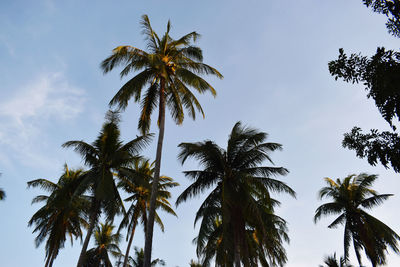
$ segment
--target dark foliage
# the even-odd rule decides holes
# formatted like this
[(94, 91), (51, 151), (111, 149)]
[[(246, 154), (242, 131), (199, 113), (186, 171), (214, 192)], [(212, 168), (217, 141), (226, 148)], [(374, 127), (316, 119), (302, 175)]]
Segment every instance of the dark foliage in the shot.
[(371, 7), (373, 10), (375, 12), (386, 15), (388, 18), (386, 25), (389, 32), (391, 34), (397, 37), (400, 37), (400, 1), (398, 0), (363, 0), (363, 2), (367, 7)]
[(341, 257), (340, 256), (339, 261), (336, 257), (336, 253), (335, 253), (331, 256), (329, 256), (325, 257), (324, 262), (325, 266), (319, 265), (319, 267), (354, 267), (354, 266), (347, 262), (346, 262), (345, 258)]
[(358, 175), (353, 174), (348, 176), (343, 179), (335, 179), (325, 178), (327, 185), (319, 191), (319, 199), (326, 198), (331, 200), (331, 202), (326, 203), (317, 208), (314, 218), (314, 223), (325, 216), (334, 215), (339, 216), (327, 227), (332, 229), (342, 225), (344, 226), (344, 258), (347, 262), (349, 258), (349, 249), (352, 242), (359, 266), (362, 266), (361, 257), (361, 252), (364, 251), (367, 257), (371, 262), (373, 267), (386, 264), (386, 256), (390, 247), (395, 253), (399, 253), (398, 241), (400, 241), (400, 236), (384, 223), (371, 215), (367, 211), (382, 204), (385, 200), (394, 195), (390, 194), (380, 194), (371, 188), (378, 176), (362, 173)]
[(351, 132), (344, 135), (344, 139), (342, 143), (343, 147), (345, 147), (356, 151), (358, 157), (363, 158), (367, 158), (369, 163), (374, 166), (380, 161), (386, 168), (389, 168), (389, 164), (393, 168), (395, 172), (400, 172), (400, 136), (396, 133), (386, 131), (382, 132), (378, 132), (376, 129), (372, 129), (370, 133), (364, 134), (360, 131), (362, 130), (358, 127), (354, 127)]
[(400, 117), (400, 53), (390, 50), (386, 51), (385, 48), (378, 48), (376, 54), (370, 58), (356, 54), (346, 55), (343, 49), (339, 49), (339, 55), (338, 59), (329, 63), (329, 70), (331, 74), (336, 80), (340, 78), (347, 82), (358, 83), (363, 82), (365, 89), (368, 93), (367, 97), (374, 99), (375, 103), (383, 118), (395, 129), (393, 122), (395, 119)]
[[(400, 142), (394, 123), (398, 121), (400, 117), (400, 53), (392, 50), (386, 50), (382, 47), (377, 49), (376, 54), (370, 58), (357, 54), (346, 55), (343, 49), (339, 49), (339, 56), (337, 60), (329, 62), (329, 70), (331, 74), (336, 80), (340, 78), (347, 82), (357, 83), (362, 82), (367, 92), (367, 97), (373, 99), (378, 109), (382, 116), (389, 124), (392, 128), (393, 132), (379, 132), (373, 128), (370, 134), (362, 134), (360, 128), (354, 127), (350, 133), (346, 133), (342, 143), (344, 147), (351, 149), (356, 151), (358, 157), (362, 158), (366, 157), (371, 165), (376, 165), (378, 161), (388, 168), (389, 163), (396, 173), (400, 170), (398, 146)], [(386, 25), (389, 33), (396, 37), (400, 37), (400, 0), (362, 0), (363, 4), (377, 13), (386, 15), (388, 19)]]
[(339, 49), (339, 55), (338, 59), (329, 63), (329, 70), (331, 74), (336, 79), (342, 79), (347, 82), (356, 83), (363, 83), (367, 92), (367, 97), (373, 99), (378, 109), (382, 116), (389, 124), (392, 128), (393, 132), (378, 132), (378, 130), (371, 130), (371, 134), (362, 134), (360, 128), (354, 127), (350, 133), (346, 133), (342, 144), (345, 147), (356, 151), (358, 157), (362, 158), (366, 157), (371, 165), (375, 165), (380, 161), (387, 169), (390, 165), (396, 172), (400, 172), (399, 151), (400, 138), (396, 132), (396, 127), (394, 124), (400, 119), (400, 53), (382, 48), (378, 48), (376, 54), (370, 58), (356, 54), (346, 55), (343, 49)]
[(210, 140), (194, 143), (181, 143), (179, 158), (183, 164), (189, 158), (195, 159), (201, 165), (200, 169), (184, 172), (184, 174), (194, 182), (178, 197), (176, 204), (179, 204), (199, 195), (207, 190), (213, 189), (201, 205), (196, 214), (195, 223), (201, 221), (198, 235), (194, 241), (197, 246), (197, 253), (203, 267), (211, 266), (211, 262), (215, 259), (215, 266), (261, 266), (265, 267), (274, 266), (283, 266), (287, 260), (284, 243), (289, 241), (287, 225), (285, 220), (275, 214), (274, 209), (280, 202), (271, 197), (271, 192), (286, 193), (294, 197), (295, 193), (288, 185), (272, 177), (288, 174), (287, 168), (264, 166), (265, 160), (273, 164), (269, 153), (281, 149), (281, 144), (266, 142), (267, 134), (251, 128), (245, 127), (239, 122), (234, 126), (230, 135), (226, 150)]

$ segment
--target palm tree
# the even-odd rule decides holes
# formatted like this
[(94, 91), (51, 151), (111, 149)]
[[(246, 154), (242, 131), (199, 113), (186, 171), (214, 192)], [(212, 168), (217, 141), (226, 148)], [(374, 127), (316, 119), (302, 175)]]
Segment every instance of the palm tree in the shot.
[(201, 263), (192, 259), (191, 258), (190, 264), (189, 262), (190, 267), (202, 267)]
[(336, 258), (336, 254), (335, 252), (333, 256), (329, 256), (324, 259), (325, 266), (320, 265), (319, 267), (354, 267), (354, 266), (346, 262), (345, 258), (341, 257), (340, 256), (339, 262)]
[(6, 195), (5, 191), (1, 188), (0, 189), (0, 200), (4, 200), (6, 196)]
[(119, 118), (118, 113), (109, 111), (106, 116), (106, 121), (103, 125), (102, 129), (96, 140), (91, 144), (81, 141), (69, 141), (63, 144), (63, 147), (71, 147), (82, 156), (84, 163), (90, 168), (85, 174), (81, 184), (82, 188), (90, 190), (93, 196), (89, 214), (89, 225), (86, 237), (84, 241), (78, 263), (78, 267), (82, 266), (90, 238), (95, 225), (102, 210), (105, 212), (107, 219), (111, 221), (116, 213), (120, 212), (123, 206), (123, 203), (119, 194), (115, 180), (116, 174), (127, 171), (127, 166), (136, 158), (138, 158), (138, 153), (142, 148), (148, 144), (150, 137), (147, 135), (139, 137), (124, 144), (120, 141)]
[(208, 189), (212, 189), (196, 214), (195, 223), (202, 218), (198, 237), (196, 239), (198, 256), (202, 256), (202, 266), (208, 266), (211, 259), (215, 256), (217, 266), (240, 266), (240, 261), (246, 266), (257, 266), (258, 259), (264, 266), (268, 266), (267, 259), (273, 264), (282, 265), (286, 260), (286, 255), (282, 244), (283, 240), (288, 241), (286, 233), (286, 222), (274, 214), (274, 206), (280, 203), (270, 197), (270, 191), (287, 193), (294, 197), (296, 193), (286, 184), (270, 177), (289, 173), (285, 168), (260, 166), (265, 160), (273, 163), (269, 156), (270, 152), (281, 149), (281, 144), (265, 142), (267, 134), (254, 129), (243, 127), (239, 121), (232, 129), (226, 150), (211, 141), (206, 141), (195, 143), (181, 143), (179, 158), (183, 164), (188, 158), (194, 158), (203, 166), (202, 170), (184, 171), (185, 175), (194, 181), (177, 199), (177, 205), (203, 192)]
[(5, 192), (1, 187), (0, 189), (0, 200), (4, 200), (6, 196)]
[[(222, 215), (216, 213), (214, 222), (210, 225), (205, 225), (203, 221), (201, 227), (198, 237), (195, 238), (194, 242), (197, 243), (197, 254), (202, 257), (202, 266), (209, 266), (213, 258), (215, 258), (216, 266), (239, 266), (241, 260), (245, 266), (252, 266), (257, 267), (259, 261), (262, 266), (283, 266), (287, 259), (285, 250), (283, 246), (283, 241), (289, 242), (286, 223), (283, 219), (273, 213), (269, 207), (257, 207), (260, 209), (261, 219), (264, 225), (262, 227), (267, 230), (262, 233), (255, 227), (252, 219), (252, 215), (248, 215), (244, 233), (241, 244), (235, 248), (235, 240), (231, 240), (234, 235), (234, 229), (225, 229), (226, 225), (222, 223)], [(208, 211), (205, 209), (199, 213), (210, 214), (212, 207)], [(240, 253), (234, 253), (241, 250), (245, 256), (240, 256)], [(271, 199), (272, 202), (276, 201)]]
[(40, 195), (32, 199), (32, 203), (45, 202), (44, 206), (39, 209), (32, 217), (28, 223), (29, 226), (35, 225), (33, 233), (39, 232), (35, 240), (37, 248), (46, 238), (46, 260), (45, 267), (51, 267), (60, 249), (64, 247), (67, 234), (73, 243), (73, 238), (82, 238), (81, 226), (88, 225), (85, 219), (90, 201), (88, 197), (84, 196), (78, 191), (83, 172), (81, 169), (75, 170), (69, 170), (65, 164), (64, 172), (56, 184), (46, 179), (38, 179), (28, 182), (28, 187), (39, 187), (49, 192), (50, 196)]
[[(128, 265), (129, 254), (136, 227), (139, 220), (143, 223), (144, 227), (146, 227), (150, 199), (150, 193), (152, 185), (154, 169), (153, 167), (154, 163), (150, 165), (149, 160), (136, 160), (134, 166), (134, 171), (126, 174), (118, 185), (123, 188), (126, 193), (131, 194), (125, 201), (133, 202), (122, 220), (120, 228), (128, 226), (127, 239), (128, 243), (124, 261), (123, 267), (127, 267)], [(171, 177), (161, 176), (158, 187), (156, 203), (156, 210), (161, 209), (172, 215), (176, 216), (176, 214), (168, 201), (172, 194), (168, 190), (179, 185), (178, 183), (174, 182)], [(164, 231), (164, 226), (159, 216), (156, 211), (155, 219), (160, 226), (162, 231)]]
[[(141, 103), (141, 113), (138, 125), (143, 134), (149, 131), (152, 114), (158, 104), (158, 118), (159, 132), (155, 164), (154, 179), (151, 196), (149, 217), (145, 241), (145, 267), (150, 267), (157, 185), (160, 177), (161, 157), (165, 126), (165, 110), (168, 105), (172, 117), (177, 124), (182, 124), (184, 117), (184, 108), (188, 111), (189, 116), (194, 119), (197, 111), (204, 115), (201, 105), (189, 88), (194, 88), (198, 93), (210, 92), (214, 97), (217, 91), (198, 74), (210, 74), (222, 78), (221, 74), (214, 68), (202, 63), (203, 58), (202, 50), (191, 43), (195, 42), (200, 35), (194, 31), (175, 40), (169, 34), (171, 25), (168, 20), (167, 30), (161, 38), (153, 31), (147, 15), (143, 15), (141, 23), (147, 43), (148, 52), (132, 46), (120, 46), (114, 49), (112, 55), (102, 62), (101, 67), (105, 74), (121, 64), (124, 68), (120, 73), (121, 77), (128, 75), (132, 71), (140, 71), (122, 87), (112, 99), (109, 105), (118, 105), (120, 109), (126, 109), (129, 100), (133, 97), (134, 101)], [(143, 88), (147, 88), (143, 99), (141, 93)]]
[(344, 233), (344, 257), (347, 261), (351, 241), (353, 241), (354, 249), (360, 266), (362, 265), (360, 251), (364, 250), (366, 254), (373, 266), (381, 265), (385, 264), (387, 248), (390, 247), (398, 254), (399, 250), (397, 242), (400, 238), (396, 233), (381, 221), (367, 213), (364, 209), (370, 209), (381, 204), (391, 196), (391, 194), (379, 194), (370, 188), (378, 176), (362, 173), (356, 176), (355, 174), (345, 177), (342, 182), (339, 178), (335, 181), (329, 178), (324, 178), (328, 185), (320, 190), (319, 195), (320, 199), (325, 197), (333, 199), (332, 202), (326, 203), (317, 208), (314, 218), (315, 223), (323, 216), (336, 214), (340, 215), (327, 227), (334, 228), (341, 224), (345, 226)]
[[(134, 248), (135, 252), (135, 257), (133, 258), (129, 256), (129, 261), (127, 266), (130, 267), (143, 267), (144, 265), (144, 252), (143, 248), (138, 249), (137, 247)], [(159, 265), (164, 266), (166, 264), (164, 260), (158, 258), (156, 259), (151, 261), (151, 267)], [(118, 261), (116, 266), (119, 267), (121, 266), (122, 261)]]
[(112, 267), (109, 255), (110, 252), (115, 258), (121, 255), (121, 252), (118, 246), (121, 238), (118, 233), (113, 233), (114, 226), (108, 222), (104, 224), (100, 223), (100, 226), (97, 226), (94, 235), (95, 243), (96, 247), (89, 250), (86, 253), (85, 261), (83, 265), (85, 267), (94, 267), (92, 266), (101, 267)]

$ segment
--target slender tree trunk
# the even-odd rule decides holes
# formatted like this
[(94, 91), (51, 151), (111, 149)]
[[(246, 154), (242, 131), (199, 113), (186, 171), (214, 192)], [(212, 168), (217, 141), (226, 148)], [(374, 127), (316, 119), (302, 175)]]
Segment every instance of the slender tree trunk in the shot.
[(49, 255), (46, 261), (45, 266), (46, 267), (50, 267), (53, 265), (51, 264), (52, 262), (51, 258), (52, 260), (52, 255)]
[(100, 206), (100, 204), (98, 200), (93, 200), (95, 201), (93, 205), (90, 213), (89, 226), (83, 245), (80, 255), (77, 265), (77, 267), (82, 267), (83, 265), (85, 256), (90, 239), (91, 236), (95, 225), (97, 220), (98, 211)]
[(52, 257), (52, 258), (49, 263), (48, 267), (52, 267), (55, 259), (55, 257)]
[(239, 236), (240, 230), (241, 230), (239, 225), (238, 224), (240, 219), (237, 218), (237, 215), (238, 216), (236, 212), (234, 212), (234, 215), (233, 220), (235, 221), (234, 234), (233, 232), (234, 246), (234, 265), (235, 267), (239, 267), (241, 266), (240, 263), (240, 240)]
[(236, 242), (235, 246), (234, 259), (235, 263), (235, 267), (239, 267), (241, 266), (240, 263), (240, 247), (239, 242), (236, 241), (235, 244)]
[(136, 224), (137, 224), (137, 220), (135, 218), (134, 224), (132, 228), (131, 234), (129, 240), (126, 252), (124, 261), (123, 266), (123, 267), (127, 267), (128, 266), (128, 262), (129, 254), (132, 242), (135, 232)]
[(155, 215), (155, 209), (156, 199), (158, 191), (158, 187), (160, 174), (161, 160), (165, 126), (165, 79), (161, 78), (160, 86), (161, 86), (160, 90), (159, 115), (159, 133), (157, 147), (155, 166), (154, 176), (153, 181), (150, 202), (149, 213), (145, 236), (144, 261), (144, 267), (151, 267), (151, 257), (152, 247), (153, 231)]

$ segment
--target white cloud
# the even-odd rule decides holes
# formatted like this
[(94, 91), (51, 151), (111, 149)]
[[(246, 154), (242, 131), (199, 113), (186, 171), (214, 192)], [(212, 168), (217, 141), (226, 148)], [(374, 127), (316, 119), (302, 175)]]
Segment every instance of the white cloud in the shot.
[(54, 126), (48, 123), (65, 122), (70, 121), (83, 111), (85, 99), (83, 90), (70, 85), (62, 73), (46, 73), (40, 75), (32, 81), (14, 90), (15, 94), (7, 100), (0, 103), (0, 161), (4, 164), (8, 163), (1, 159), (9, 158), (2, 153), (6, 153), (30, 165), (47, 165), (49, 161), (48, 157), (40, 153), (44, 153), (42, 145), (47, 143), (51, 136), (46, 132)]
[(17, 94), (12, 99), (1, 104), (0, 111), (0, 116), (5, 116), (11, 118), (20, 123), (27, 119), (37, 119), (40, 115), (40, 119), (46, 119), (50, 117), (55, 117), (63, 119), (73, 118), (82, 111), (83, 101), (83, 91), (77, 88), (70, 86), (61, 73), (51, 73), (42, 75), (22, 88), (17, 90)]

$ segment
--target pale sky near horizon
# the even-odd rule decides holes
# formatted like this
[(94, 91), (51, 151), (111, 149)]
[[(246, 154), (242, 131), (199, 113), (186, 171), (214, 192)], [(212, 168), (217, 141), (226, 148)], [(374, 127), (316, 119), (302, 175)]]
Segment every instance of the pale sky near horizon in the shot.
[[(390, 129), (381, 117), (372, 100), (368, 100), (362, 85), (354, 85), (335, 80), (329, 75), (327, 63), (337, 57), (339, 48), (343, 47), (346, 52), (373, 55), (379, 45), (391, 49), (398, 49), (399, 40), (388, 34), (385, 25), (386, 18), (367, 9), (360, 0), (244, 1), (187, 1), (182, 0), (162, 1), (134, 1), (130, 0), (110, 1), (2, 0), (0, 4), (0, 173), (0, 185), (7, 193), (6, 201), (0, 201), (0, 238), (0, 267), (43, 266), (45, 253), (44, 244), (35, 249), (33, 229), (27, 227), (28, 220), (41, 205), (30, 205), (33, 197), (44, 192), (26, 188), (26, 182), (40, 177), (56, 181), (62, 172), (64, 162), (73, 168), (83, 166), (79, 156), (71, 150), (62, 149), (61, 144), (69, 140), (93, 141), (99, 132), (110, 99), (127, 79), (120, 80), (118, 69), (104, 76), (98, 65), (118, 45), (134, 45), (141, 48), (145, 47), (139, 23), (141, 15), (147, 13), (156, 32), (164, 33), (168, 18), (172, 23), (171, 36), (178, 37), (195, 30), (203, 36), (197, 44), (203, 49), (205, 63), (215, 67), (224, 75), (224, 79), (207, 78), (219, 93), (215, 99), (209, 95), (199, 96), (207, 118), (186, 119), (181, 127), (167, 120), (161, 173), (172, 177), (182, 185), (174, 191), (172, 203), (189, 183), (181, 172), (198, 166), (193, 161), (181, 166), (177, 159), (178, 143), (213, 140), (223, 147), (235, 122), (240, 121), (247, 125), (269, 133), (269, 141), (281, 143), (284, 150), (271, 154), (275, 164), (289, 169), (290, 174), (281, 178), (297, 192), (297, 200), (281, 195), (273, 195), (283, 203), (277, 213), (288, 222), (291, 243), (287, 246), (288, 267), (308, 267), (322, 264), (324, 255), (343, 254), (343, 227), (333, 230), (326, 227), (335, 217), (324, 218), (317, 224), (313, 223), (314, 210), (324, 202), (317, 200), (317, 192), (324, 184), (323, 177), (342, 178), (353, 173), (365, 172), (381, 176), (374, 186), (378, 192), (396, 194), (380, 207), (370, 212), (400, 234), (399, 214), (400, 196), (399, 175), (380, 166), (370, 166), (365, 159), (358, 159), (353, 152), (341, 147), (342, 135), (356, 125), (366, 130), (373, 128)], [(180, 205), (176, 210), (178, 218), (164, 214), (165, 234), (156, 229), (153, 255), (165, 260), (168, 267), (189, 266), (190, 259), (196, 259), (195, 248), (191, 241), (197, 234), (193, 227), (194, 215), (201, 202), (201, 197)], [(125, 141), (137, 136), (138, 105), (132, 102), (122, 116), (122, 136)], [(53, 265), (57, 267), (75, 267), (81, 246), (77, 240), (71, 248), (68, 240)], [(389, 251), (387, 266), (400, 266), (400, 256)], [(133, 246), (143, 247), (143, 235), (138, 230)], [(143, 152), (147, 156), (154, 159), (156, 142)], [(154, 122), (150, 131), (158, 132)], [(364, 265), (371, 266), (364, 255)], [(125, 252), (125, 241), (119, 246)]]

